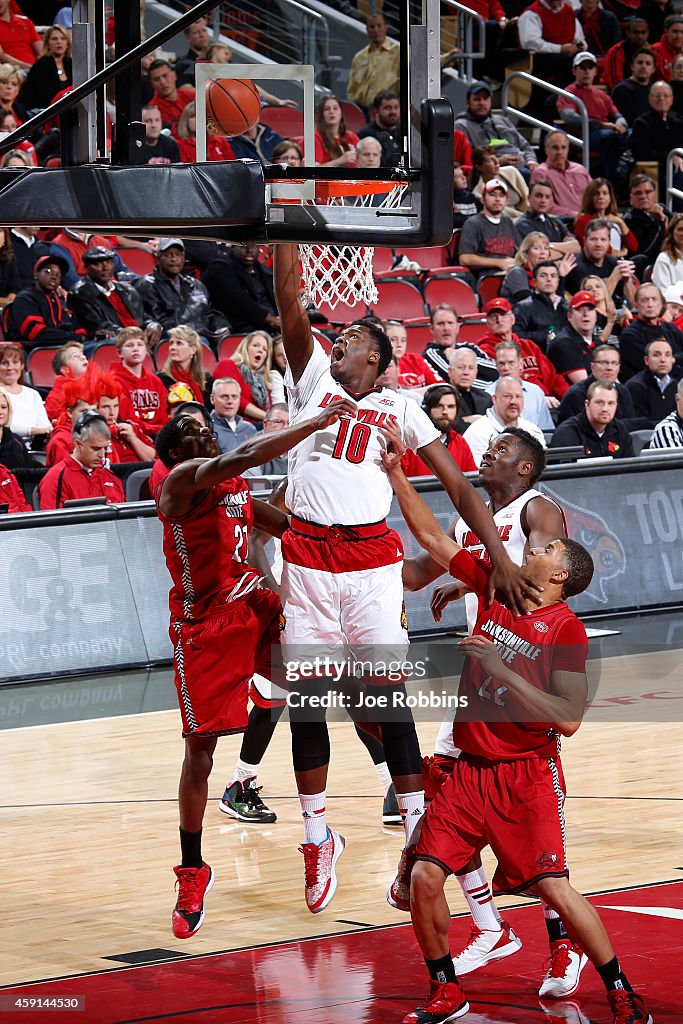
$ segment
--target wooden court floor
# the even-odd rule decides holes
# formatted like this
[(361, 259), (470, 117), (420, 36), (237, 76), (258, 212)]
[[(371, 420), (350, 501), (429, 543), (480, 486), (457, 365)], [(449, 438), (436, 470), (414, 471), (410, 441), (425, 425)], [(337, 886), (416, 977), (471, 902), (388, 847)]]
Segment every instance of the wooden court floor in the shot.
[[(177, 711), (156, 713), (28, 727), (3, 732), (1, 777), (3, 928), (0, 937), (0, 987), (120, 968), (122, 961), (144, 963), (159, 950), (195, 955), (313, 937), (341, 935), (359, 926), (405, 923), (407, 919), (385, 903), (385, 890), (394, 873), (401, 847), (401, 831), (381, 827), (381, 795), (375, 772), (349, 723), (331, 724), (332, 758), (328, 806), (329, 821), (346, 836), (347, 848), (338, 868), (340, 887), (326, 912), (313, 917), (304, 906), (300, 815), (290, 760), (288, 726), (278, 726), (260, 778), (268, 804), (279, 814), (276, 825), (244, 826), (219, 813), (216, 804), (240, 747), (237, 736), (219, 740), (204, 831), (204, 855), (217, 873), (202, 930), (188, 942), (175, 941), (169, 926), (174, 898), (172, 866), (178, 861), (176, 789), (182, 750)], [(600, 665), (601, 683), (592, 718), (564, 746), (563, 759), (569, 794), (566, 811), (573, 884), (586, 893), (683, 878), (683, 751), (681, 653), (676, 649), (609, 658)], [(438, 723), (417, 723), (423, 752), (430, 752)], [(449, 884), (452, 913), (465, 910), (456, 886)], [(500, 906), (516, 906), (525, 901), (503, 898)]]

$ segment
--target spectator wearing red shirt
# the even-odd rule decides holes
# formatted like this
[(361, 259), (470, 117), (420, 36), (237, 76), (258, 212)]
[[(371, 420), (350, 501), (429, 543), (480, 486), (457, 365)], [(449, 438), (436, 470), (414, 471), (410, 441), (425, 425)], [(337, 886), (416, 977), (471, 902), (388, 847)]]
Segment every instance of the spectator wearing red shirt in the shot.
[[(522, 355), (522, 380), (539, 385), (546, 396), (546, 402), (550, 408), (558, 408), (560, 399), (568, 389), (568, 384), (541, 350), (533, 341), (518, 336), (513, 330), (515, 323), (515, 315), (509, 302), (502, 297), (489, 301), (486, 307), (488, 333), (477, 342), (479, 346), (489, 357), (495, 357), (495, 346), (503, 341), (514, 341), (520, 348)], [(499, 314), (495, 317), (491, 315), (495, 310)]]
[(676, 57), (683, 52), (683, 14), (674, 14), (667, 17), (664, 23), (664, 32), (659, 42), (653, 44), (652, 49), (655, 55), (658, 70), (657, 74), (670, 83), (672, 79), (672, 64)]
[(393, 353), (398, 361), (399, 376), (398, 381), (399, 386), (405, 389), (422, 389), (429, 385), (442, 383), (442, 378), (437, 375), (421, 354), (407, 351), (407, 330), (399, 320), (384, 321), (384, 329), (391, 343)]
[(4, 465), (0, 464), (0, 504), (5, 504), (9, 506), (6, 512), (11, 513), (29, 512), (33, 510), (26, 500), (25, 496), (13, 473), (8, 469)]
[(158, 376), (144, 368), (144, 362), (148, 355), (144, 332), (141, 328), (129, 327), (117, 332), (115, 344), (121, 362), (113, 362), (110, 367), (110, 372), (127, 395), (138, 417), (148, 433), (155, 434), (167, 421), (166, 401), (167, 389)]
[(88, 411), (96, 411), (89, 398), (84, 396), (81, 391), (83, 385), (78, 381), (69, 381), (64, 388), (64, 397), (67, 404), (65, 410), (57, 420), (46, 448), (46, 465), (50, 467), (60, 462), (73, 452), (72, 428), (75, 422), (82, 414)]
[(333, 167), (357, 166), (356, 146), (359, 140), (356, 133), (346, 128), (341, 105), (336, 96), (328, 95), (317, 105), (315, 113), (315, 164)]
[[(196, 105), (194, 101), (185, 107), (180, 117), (177, 128), (176, 139), (180, 154), (180, 158), (183, 163), (193, 163), (197, 161), (196, 118)], [(223, 136), (207, 134), (206, 158), (210, 161), (222, 161), (235, 159), (235, 154), (227, 138)]]
[(67, 343), (59, 348), (52, 359), (51, 366), (56, 378), (54, 383), (44, 402), (47, 414), (53, 425), (67, 407), (67, 387), (72, 381), (80, 380), (82, 388), (81, 394), (85, 395), (89, 389), (92, 370), (84, 353), (84, 347), (82, 342), (73, 340)]
[[(459, 418), (460, 404), (457, 388), (443, 383), (428, 390), (424, 396), (423, 408), (433, 423), (441, 432), (441, 440), (462, 472), (478, 472), (468, 444), (455, 428)], [(433, 473), (412, 450), (408, 449), (402, 459), (401, 465), (406, 476), (429, 476)]]
[[(608, 94), (596, 88), (593, 84), (597, 73), (597, 63), (595, 55), (587, 51), (582, 51), (575, 56), (572, 65), (575, 82), (566, 86), (566, 91), (582, 100), (586, 107), (590, 123), (589, 143), (591, 150), (599, 150), (604, 177), (613, 179), (623, 146), (619, 137), (627, 132), (628, 126), (626, 119), (621, 115)], [(557, 108), (563, 123), (572, 131), (580, 126), (581, 120), (578, 107), (566, 98), (560, 97), (557, 101)]]
[(611, 91), (618, 84), (628, 78), (631, 72), (631, 62), (636, 51), (648, 43), (649, 31), (647, 21), (639, 17), (632, 17), (626, 22), (623, 41), (617, 43), (607, 51), (602, 66), (602, 80)]
[(0, 61), (11, 64), (22, 70), (31, 67), (42, 53), (42, 39), (32, 21), (23, 15), (10, 13), (10, 0), (0, 0)]
[(86, 412), (79, 417), (73, 428), (74, 452), (51, 468), (39, 483), (39, 508), (44, 509), (54, 509), (63, 507), (65, 501), (103, 496), (107, 503), (125, 503), (125, 494), (120, 480), (104, 465), (111, 438), (111, 433), (104, 418), (98, 413)]
[(111, 442), (110, 459), (112, 463), (141, 462), (152, 461), (155, 456), (155, 450), (151, 439), (140, 422), (133, 419), (125, 418), (121, 415), (121, 398), (128, 404), (129, 400), (112, 374), (102, 373), (96, 381), (94, 391), (97, 411), (104, 417), (111, 434)]
[(178, 88), (176, 72), (167, 60), (156, 60), (151, 65), (149, 71), (150, 82), (156, 91), (150, 103), (158, 108), (165, 125), (175, 130), (183, 110), (195, 97), (195, 88), (186, 85)]

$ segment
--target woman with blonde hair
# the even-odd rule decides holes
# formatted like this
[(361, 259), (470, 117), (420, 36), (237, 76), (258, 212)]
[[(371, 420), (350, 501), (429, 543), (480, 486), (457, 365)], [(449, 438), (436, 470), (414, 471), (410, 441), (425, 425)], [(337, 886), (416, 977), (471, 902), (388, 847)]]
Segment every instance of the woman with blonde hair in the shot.
[[(501, 287), (500, 295), (514, 304), (531, 295), (534, 289), (534, 281), (533, 270), (538, 263), (550, 260), (551, 249), (549, 239), (543, 232), (533, 231), (526, 234), (515, 256), (515, 265), (506, 274)], [(560, 293), (562, 293), (562, 279), (574, 268), (576, 261), (572, 254), (567, 254), (556, 264), (560, 275)]]
[(652, 274), (652, 282), (663, 291), (670, 286), (683, 282), (683, 213), (676, 213), (672, 217), (668, 225), (663, 239), (661, 251), (655, 262)]
[(31, 457), (23, 441), (11, 431), (9, 424), (12, 418), (12, 406), (11, 397), (6, 388), (0, 386), (0, 465), (4, 466), (9, 469), (26, 468), (35, 468), (37, 464)]
[(202, 342), (198, 333), (188, 325), (180, 325), (169, 330), (168, 356), (161, 371), (156, 375), (168, 389), (176, 383), (185, 384), (192, 393), (196, 401), (204, 404), (210, 409), (210, 395), (213, 382), (211, 375), (204, 370), (202, 355)]
[(595, 275), (589, 275), (581, 281), (580, 290), (587, 291), (595, 297), (597, 317), (594, 335), (596, 344), (605, 343), (613, 344), (618, 346), (618, 332), (622, 326), (627, 326), (630, 315), (624, 321), (624, 317), (629, 314), (626, 310), (618, 317), (612, 297), (603, 279)]
[(44, 32), (42, 54), (28, 71), (20, 93), (21, 101), (29, 112), (36, 112), (49, 106), (55, 95), (73, 84), (71, 50), (71, 34), (64, 26), (52, 25)]
[(232, 356), (241, 376), (250, 389), (252, 403), (265, 414), (271, 403), (272, 381), (271, 369), (273, 344), (271, 336), (264, 331), (258, 330), (247, 333)]
[(11, 64), (4, 62), (0, 64), (0, 109), (12, 111), (15, 115), (18, 125), (22, 124), (27, 116), (23, 103), (17, 101), (24, 79), (19, 69)]
[[(194, 163), (197, 159), (196, 124), (196, 106), (194, 100), (184, 108), (180, 116), (176, 132), (182, 163)], [(235, 156), (230, 144), (225, 137), (207, 133), (207, 161), (218, 161), (233, 160)]]

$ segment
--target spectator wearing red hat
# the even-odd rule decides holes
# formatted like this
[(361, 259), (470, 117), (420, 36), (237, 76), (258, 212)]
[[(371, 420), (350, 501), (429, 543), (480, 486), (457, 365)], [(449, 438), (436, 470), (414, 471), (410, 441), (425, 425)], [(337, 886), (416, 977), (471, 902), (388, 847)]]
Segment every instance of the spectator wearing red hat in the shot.
[(459, 262), (470, 270), (477, 277), (488, 271), (508, 271), (514, 264), (514, 258), (517, 248), (512, 220), (502, 213), (507, 203), (508, 189), (506, 184), (502, 179), (494, 177), (485, 183), (482, 195), (483, 211), (467, 219), (462, 229), (459, 242)]
[(550, 443), (551, 448), (557, 447), (578, 446), (582, 447), (589, 458), (603, 457), (622, 458), (633, 457), (634, 453), (632, 440), (627, 425), (616, 418), (617, 403), (618, 397), (615, 383), (595, 381), (588, 387), (584, 411), (566, 420), (557, 427)]
[(596, 297), (589, 291), (579, 291), (570, 300), (568, 314), (568, 327), (559, 332), (549, 346), (548, 356), (558, 372), (572, 385), (586, 378), (590, 372), (594, 343), (593, 332), (597, 321)]
[(496, 347), (502, 342), (513, 343), (518, 346), (521, 354), (521, 380), (538, 386), (545, 395), (545, 402), (549, 409), (557, 408), (561, 399), (568, 387), (566, 382), (537, 344), (525, 337), (521, 337), (512, 331), (515, 324), (515, 313), (507, 300), (499, 297), (490, 301), (485, 308), (488, 332), (479, 342), (480, 346), (486, 354), (495, 358)]
[(28, 350), (40, 346), (62, 344), (70, 340), (82, 340), (86, 333), (76, 325), (75, 319), (59, 294), (62, 277), (68, 270), (68, 264), (60, 256), (48, 255), (38, 259), (34, 268), (35, 287), (21, 290), (9, 308), (6, 325), (6, 337), (21, 339)]

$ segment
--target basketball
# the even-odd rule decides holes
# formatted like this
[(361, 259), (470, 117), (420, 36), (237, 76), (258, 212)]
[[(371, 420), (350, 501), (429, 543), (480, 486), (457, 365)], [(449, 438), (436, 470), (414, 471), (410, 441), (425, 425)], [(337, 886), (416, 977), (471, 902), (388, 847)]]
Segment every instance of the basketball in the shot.
[(247, 79), (219, 79), (208, 82), (206, 89), (207, 130), (211, 134), (229, 136), (242, 134), (250, 128), (258, 121), (261, 103), (258, 89), (252, 81)]

